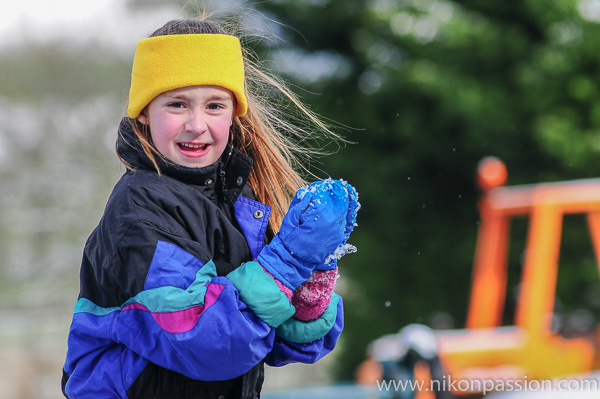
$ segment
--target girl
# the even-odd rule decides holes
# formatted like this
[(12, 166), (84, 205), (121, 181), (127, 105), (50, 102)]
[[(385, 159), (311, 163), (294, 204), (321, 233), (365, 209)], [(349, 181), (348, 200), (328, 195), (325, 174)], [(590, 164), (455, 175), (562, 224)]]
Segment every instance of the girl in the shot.
[[(293, 147), (277, 133), (277, 128), (291, 127), (251, 95), (244, 85), (257, 74), (294, 99), (288, 92), (244, 60), (239, 40), (206, 20), (171, 21), (138, 44), (134, 58), (127, 116), (121, 121), (116, 153), (128, 169), (113, 189), (101, 221), (86, 243), (80, 272), (80, 293), (71, 325), (62, 382), (63, 394), (69, 398), (259, 398), (266, 364), (278, 367), (293, 362), (314, 363), (334, 348), (343, 327), (342, 300), (332, 291), (337, 274), (336, 260), (351, 248), (346, 242), (354, 226), (358, 205), (356, 191), (347, 183), (330, 179), (299, 188), (305, 184), (293, 168)], [(300, 106), (310, 120), (318, 121)], [(290, 204), (289, 193), (298, 190)]]

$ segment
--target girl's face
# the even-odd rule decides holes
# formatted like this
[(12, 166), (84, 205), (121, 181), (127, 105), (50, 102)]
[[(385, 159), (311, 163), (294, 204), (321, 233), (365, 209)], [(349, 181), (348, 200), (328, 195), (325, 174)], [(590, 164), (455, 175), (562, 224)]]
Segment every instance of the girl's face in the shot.
[(234, 104), (234, 98), (232, 92), (219, 86), (189, 86), (162, 93), (152, 100), (147, 107), (146, 112), (137, 117), (141, 123), (149, 126), (151, 137), (156, 148), (164, 157), (177, 164), (188, 167), (197, 168), (210, 165), (219, 160), (228, 142), (229, 132), (233, 120)]

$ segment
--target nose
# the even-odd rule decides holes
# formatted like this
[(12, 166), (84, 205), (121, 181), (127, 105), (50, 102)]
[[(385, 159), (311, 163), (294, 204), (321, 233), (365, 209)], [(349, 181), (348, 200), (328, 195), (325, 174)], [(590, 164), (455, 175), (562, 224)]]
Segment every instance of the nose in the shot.
[(185, 126), (185, 130), (191, 133), (198, 134), (198, 135), (204, 133), (207, 129), (207, 124), (204, 116), (202, 112), (194, 110), (189, 110), (188, 117)]

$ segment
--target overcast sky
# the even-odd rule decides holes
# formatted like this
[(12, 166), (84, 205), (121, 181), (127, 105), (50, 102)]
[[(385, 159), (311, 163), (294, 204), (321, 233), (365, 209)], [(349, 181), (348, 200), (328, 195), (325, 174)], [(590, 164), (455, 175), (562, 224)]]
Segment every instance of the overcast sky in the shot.
[(3, 1), (0, 5), (0, 49), (17, 46), (27, 42), (41, 42), (59, 39), (70, 40), (83, 43), (93, 40), (116, 46), (125, 51), (131, 51), (137, 41), (170, 19), (185, 15), (170, 2), (163, 2), (164, 6), (154, 6), (151, 11), (133, 12), (126, 7), (127, 0), (111, 0), (93, 1), (71, 0), (50, 1), (46, 0), (24, 0), (22, 1)]

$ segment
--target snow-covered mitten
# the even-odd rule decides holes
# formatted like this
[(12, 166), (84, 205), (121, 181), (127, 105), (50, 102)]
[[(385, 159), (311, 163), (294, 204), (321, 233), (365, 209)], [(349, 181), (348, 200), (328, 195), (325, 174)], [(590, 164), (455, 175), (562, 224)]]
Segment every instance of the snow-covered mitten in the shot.
[(325, 264), (326, 259), (340, 247), (344, 245), (351, 230), (348, 226), (348, 219), (355, 219), (355, 209), (350, 210), (349, 205), (352, 201), (346, 181), (327, 179), (313, 183), (306, 188), (301, 188), (296, 194), (284, 218), (280, 229), (272, 241), (264, 247), (257, 257), (257, 261), (272, 275), (279, 281), (292, 290), (296, 289), (300, 284), (309, 279), (314, 269)]
[(315, 270), (333, 270), (337, 266), (336, 261), (346, 254), (356, 252), (357, 248), (352, 245), (347, 243), (351, 233), (357, 224), (356, 223), (357, 214), (361, 204), (358, 201), (358, 194), (354, 187), (345, 181), (340, 179), (340, 183), (342, 187), (346, 192), (348, 196), (348, 210), (345, 221), (344, 230), (344, 239), (336, 248), (334, 252), (329, 254), (329, 255), (325, 260), (323, 264), (316, 266)]

